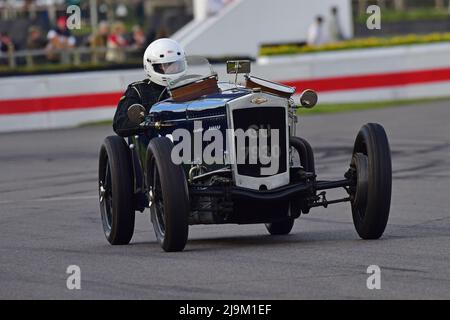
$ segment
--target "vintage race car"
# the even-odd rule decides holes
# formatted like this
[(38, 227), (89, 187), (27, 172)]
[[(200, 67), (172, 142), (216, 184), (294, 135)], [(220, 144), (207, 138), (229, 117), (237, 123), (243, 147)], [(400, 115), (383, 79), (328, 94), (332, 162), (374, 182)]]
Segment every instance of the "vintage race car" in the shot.
[[(357, 134), (348, 168), (343, 173), (342, 179), (335, 181), (319, 180), (316, 175), (313, 150), (309, 143), (296, 133), (297, 107), (311, 108), (317, 103), (317, 94), (311, 90), (305, 90), (300, 96), (300, 105), (292, 100), (295, 88), (250, 76), (250, 61), (231, 61), (226, 64), (235, 82), (219, 82), (206, 59), (191, 56), (188, 60), (188, 73), (167, 88), (171, 97), (152, 106), (148, 115), (142, 105), (132, 105), (128, 111), (128, 117), (142, 128), (144, 133), (126, 139), (116, 136), (107, 137), (101, 147), (99, 158), (99, 196), (101, 215), (105, 236), (111, 244), (128, 244), (134, 232), (135, 212), (150, 208), (151, 220), (159, 243), (165, 251), (182, 251), (187, 243), (189, 225), (202, 224), (264, 224), (271, 235), (286, 235), (291, 231), (295, 219), (309, 212), (311, 208), (322, 207), (341, 202), (350, 202), (354, 225), (359, 236), (364, 239), (377, 239), (383, 234), (388, 220), (391, 196), (391, 156), (387, 136), (382, 126), (374, 123), (365, 124)], [(330, 200), (326, 198), (325, 189), (343, 188), (344, 194), (342, 198)], [(238, 78), (243, 76), (246, 81), (238, 84)]]

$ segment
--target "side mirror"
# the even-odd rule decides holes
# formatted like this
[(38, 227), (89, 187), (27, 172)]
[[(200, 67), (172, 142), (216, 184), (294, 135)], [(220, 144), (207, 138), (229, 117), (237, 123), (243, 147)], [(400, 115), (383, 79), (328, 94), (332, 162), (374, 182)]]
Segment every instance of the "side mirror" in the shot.
[(142, 105), (138, 104), (134, 104), (130, 106), (127, 111), (127, 115), (131, 122), (136, 123), (134, 124), (139, 124), (143, 122), (145, 118), (146, 113), (146, 109)]
[(305, 108), (312, 108), (317, 104), (318, 98), (317, 93), (314, 91), (310, 89), (306, 89), (308, 90), (303, 91), (300, 97), (300, 104)]

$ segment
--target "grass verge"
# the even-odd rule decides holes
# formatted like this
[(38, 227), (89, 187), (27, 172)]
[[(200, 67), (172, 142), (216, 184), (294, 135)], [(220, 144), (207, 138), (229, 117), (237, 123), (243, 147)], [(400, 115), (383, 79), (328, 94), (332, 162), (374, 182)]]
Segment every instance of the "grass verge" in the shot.
[(449, 96), (444, 98), (434, 98), (414, 99), (410, 99), (390, 101), (369, 102), (351, 103), (327, 104), (328, 103), (320, 104), (320, 103), (315, 107), (311, 109), (299, 108), (297, 114), (304, 116), (318, 114), (338, 113), (343, 112), (350, 112), (393, 107), (397, 107), (413, 105), (417, 105), (430, 103), (442, 101), (448, 101), (450, 104), (450, 100)]
[(106, 125), (112, 126), (113, 122), (111, 118), (111, 120), (107, 120), (93, 121), (81, 123), (81, 124), (77, 126), (80, 127), (97, 126), (108, 126)]

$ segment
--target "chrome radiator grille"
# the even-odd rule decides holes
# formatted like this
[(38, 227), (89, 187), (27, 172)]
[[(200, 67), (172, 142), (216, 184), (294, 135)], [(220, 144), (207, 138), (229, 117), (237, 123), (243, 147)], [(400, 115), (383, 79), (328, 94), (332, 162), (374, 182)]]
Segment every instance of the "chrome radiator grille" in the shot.
[[(272, 175), (283, 173), (287, 171), (286, 129), (286, 108), (282, 107), (275, 107), (266, 106), (260, 107), (242, 108), (233, 110), (233, 124), (235, 132), (240, 129), (245, 132), (256, 132), (257, 145), (257, 150), (253, 149), (258, 155), (261, 147), (264, 147), (264, 141), (268, 151), (264, 153), (269, 157), (276, 157), (278, 166), (277, 170)], [(263, 177), (269, 174), (263, 174), (261, 169), (270, 167), (270, 164), (263, 164), (258, 156), (256, 163), (250, 163), (250, 137), (245, 136), (245, 145), (237, 143), (238, 137), (235, 136), (235, 147), (236, 154), (241, 154), (245, 153), (245, 163), (237, 162), (237, 170), (239, 175), (254, 177)], [(267, 139), (259, 139), (261, 129), (267, 130)], [(278, 130), (278, 140), (276, 136), (271, 130)], [(277, 147), (272, 151), (272, 146)], [(254, 129), (254, 131), (247, 131), (250, 129)]]

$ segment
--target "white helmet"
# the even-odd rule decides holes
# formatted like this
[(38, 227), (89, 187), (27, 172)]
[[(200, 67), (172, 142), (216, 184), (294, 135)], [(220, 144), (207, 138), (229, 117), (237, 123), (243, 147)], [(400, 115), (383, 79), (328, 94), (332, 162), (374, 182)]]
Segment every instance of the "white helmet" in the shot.
[(166, 86), (172, 82), (185, 74), (187, 66), (186, 61), (185, 52), (178, 42), (167, 38), (163, 38), (154, 41), (149, 45), (145, 51), (143, 59), (143, 63), (145, 71), (151, 81), (160, 85)]

